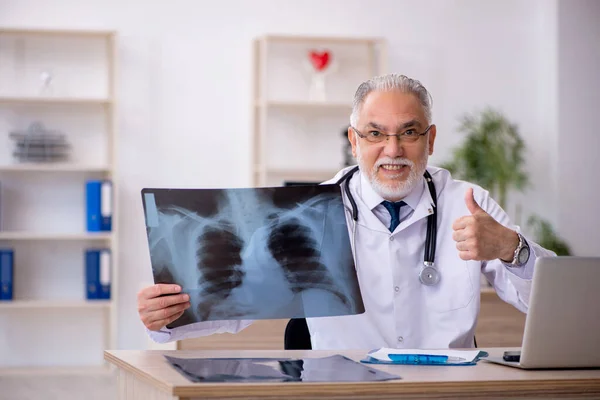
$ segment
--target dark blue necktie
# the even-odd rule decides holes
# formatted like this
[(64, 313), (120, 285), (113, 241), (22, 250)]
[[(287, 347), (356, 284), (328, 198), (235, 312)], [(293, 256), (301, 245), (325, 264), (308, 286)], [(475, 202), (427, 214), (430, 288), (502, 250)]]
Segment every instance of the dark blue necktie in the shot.
[(406, 204), (404, 201), (394, 203), (387, 201), (383, 201), (381, 204), (387, 209), (391, 216), (391, 220), (389, 228), (390, 232), (393, 232), (400, 222), (400, 210), (402, 206)]

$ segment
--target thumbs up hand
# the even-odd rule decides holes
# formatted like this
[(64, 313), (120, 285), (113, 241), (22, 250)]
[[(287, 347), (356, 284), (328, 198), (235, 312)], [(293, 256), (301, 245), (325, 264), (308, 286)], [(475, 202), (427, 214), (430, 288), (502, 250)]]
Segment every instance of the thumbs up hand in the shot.
[(470, 214), (459, 218), (452, 224), (453, 234), (453, 239), (459, 252), (459, 257), (464, 260), (474, 260), (485, 261), (489, 260), (500, 259), (508, 262), (512, 261), (514, 252), (518, 245), (519, 241), (516, 232), (504, 226), (499, 223), (477, 204), (474, 198), (473, 189), (469, 188), (465, 195), (465, 203)]

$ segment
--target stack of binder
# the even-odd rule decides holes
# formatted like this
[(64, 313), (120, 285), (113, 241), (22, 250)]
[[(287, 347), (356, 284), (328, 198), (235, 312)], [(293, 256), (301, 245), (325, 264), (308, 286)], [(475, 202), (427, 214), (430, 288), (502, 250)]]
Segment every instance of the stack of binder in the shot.
[(7, 301), (13, 300), (14, 255), (14, 250), (10, 249), (0, 249), (0, 301)]
[(90, 180), (86, 182), (86, 216), (87, 230), (90, 232), (111, 231), (112, 227), (112, 216), (113, 204), (112, 183), (110, 180)]
[(110, 249), (87, 249), (85, 255), (85, 268), (86, 290), (86, 298), (89, 300), (107, 300), (111, 298), (111, 277), (112, 273), (111, 260), (111, 254)]

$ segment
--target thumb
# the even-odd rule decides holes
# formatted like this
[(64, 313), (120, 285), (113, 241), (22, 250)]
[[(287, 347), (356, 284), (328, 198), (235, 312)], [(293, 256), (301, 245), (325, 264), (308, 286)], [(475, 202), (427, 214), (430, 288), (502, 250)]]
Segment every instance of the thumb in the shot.
[(474, 215), (480, 213), (485, 213), (485, 212), (477, 203), (474, 198), (474, 195), (473, 188), (469, 188), (466, 192), (465, 197), (465, 202), (468, 209), (472, 215)]

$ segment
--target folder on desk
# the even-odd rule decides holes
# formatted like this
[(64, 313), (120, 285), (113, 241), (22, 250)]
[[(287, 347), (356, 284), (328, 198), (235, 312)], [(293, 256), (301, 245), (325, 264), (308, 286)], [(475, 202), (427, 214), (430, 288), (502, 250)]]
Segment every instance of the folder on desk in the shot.
[(0, 249), (0, 300), (13, 300), (13, 287), (14, 265), (14, 251), (11, 249)]
[(442, 350), (424, 349), (404, 349), (380, 348), (370, 351), (367, 355), (361, 362), (375, 364), (418, 365), (475, 365), (479, 358), (488, 356), (487, 352), (476, 350), (458, 350), (446, 349)]

